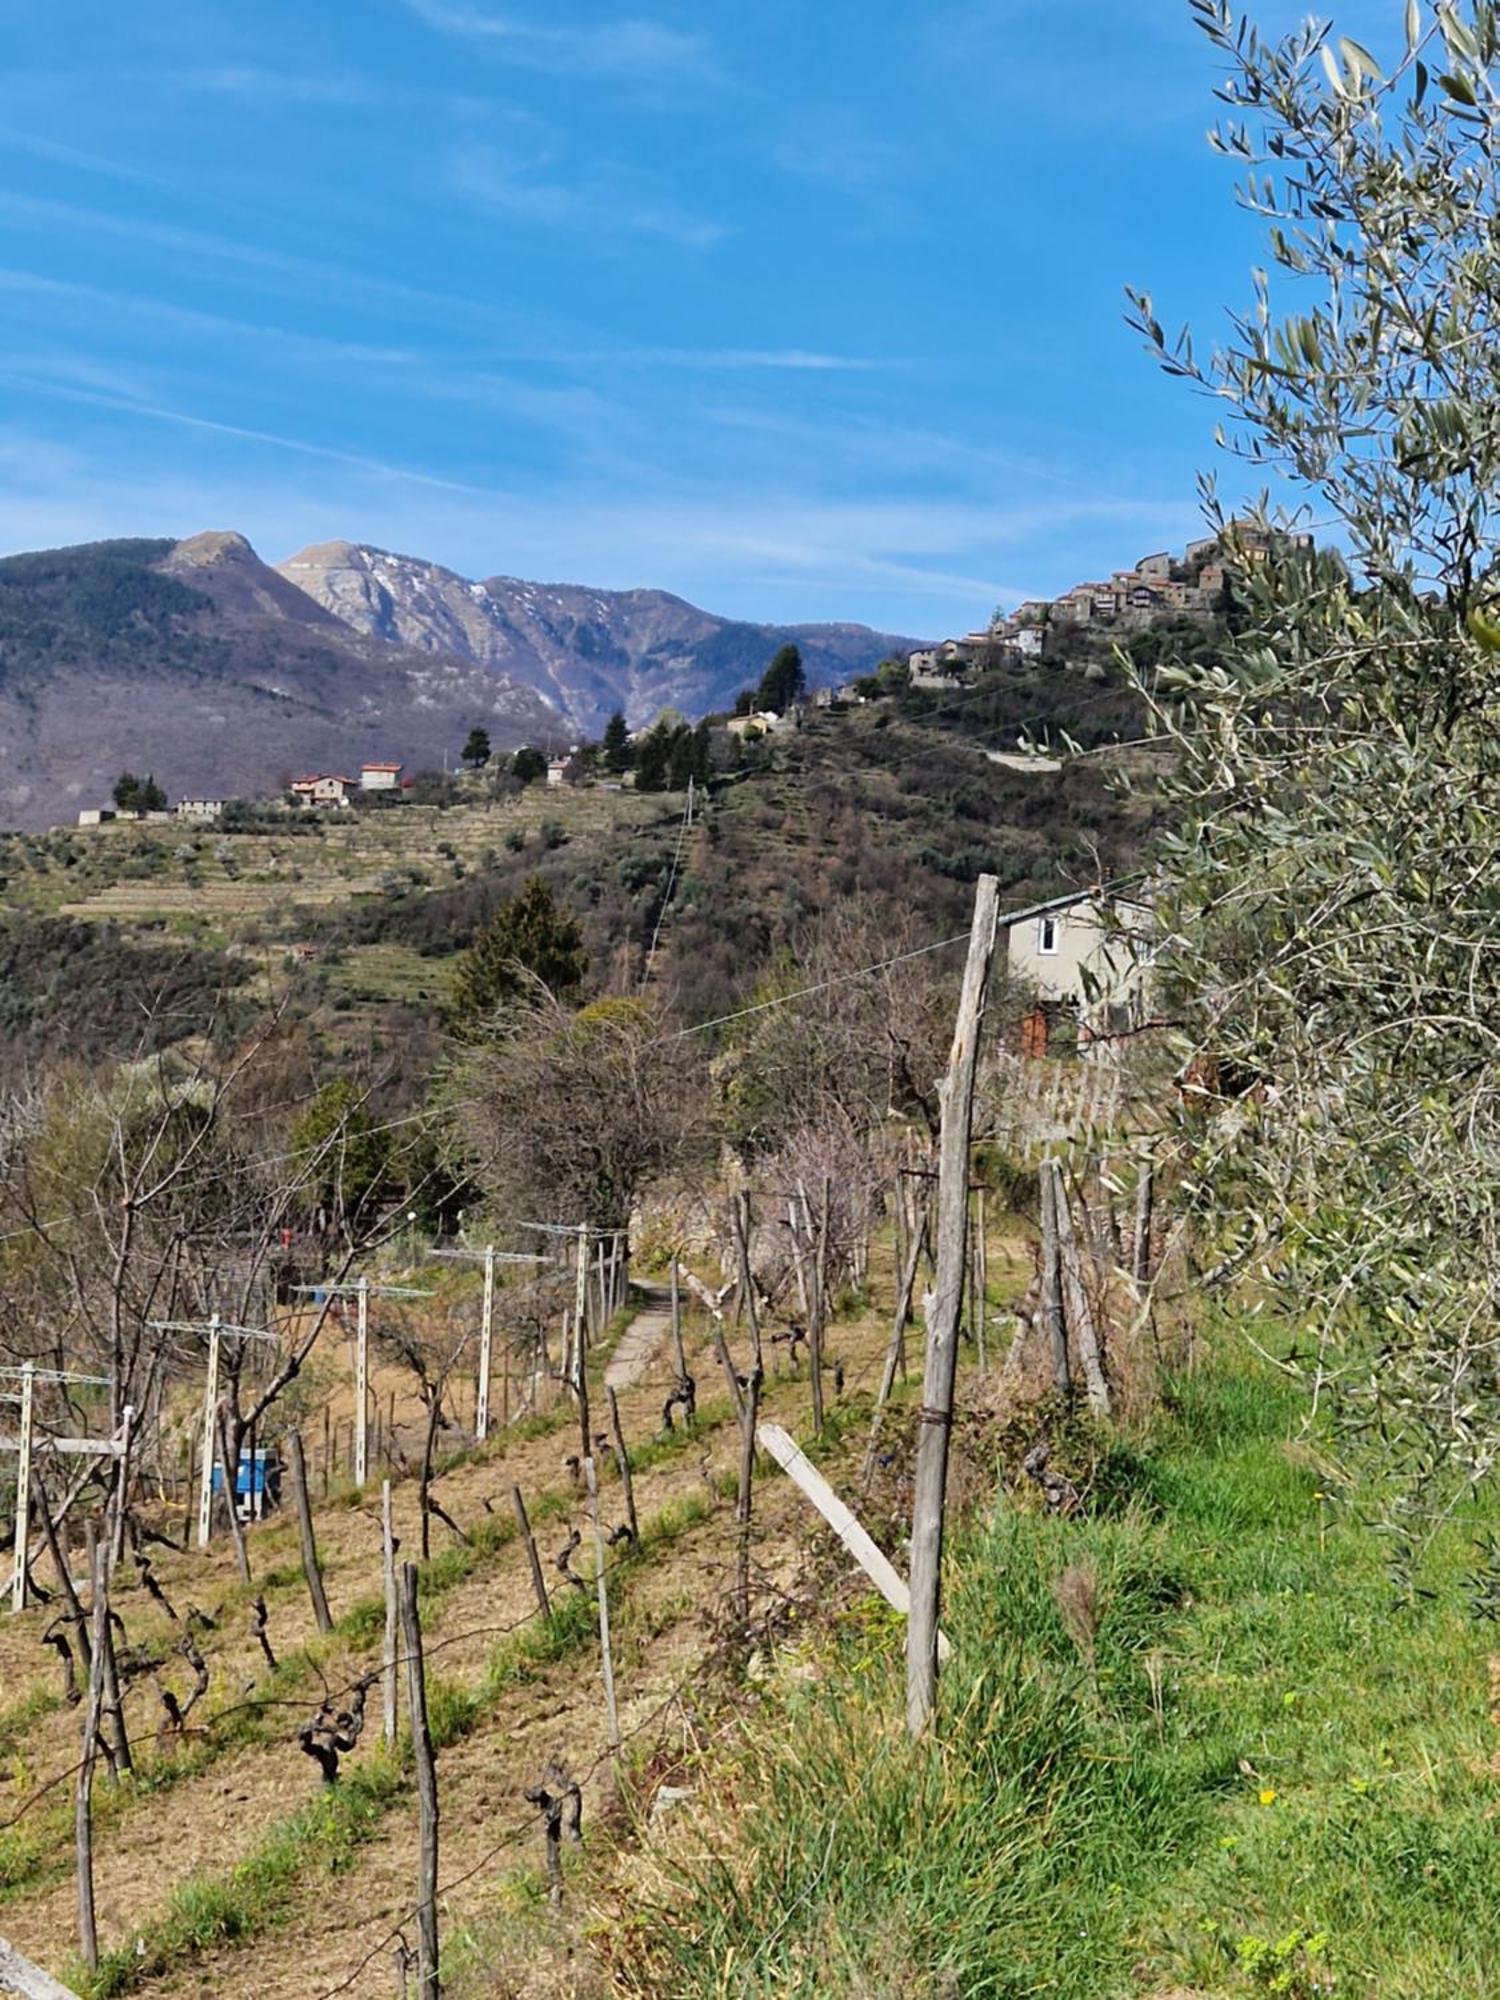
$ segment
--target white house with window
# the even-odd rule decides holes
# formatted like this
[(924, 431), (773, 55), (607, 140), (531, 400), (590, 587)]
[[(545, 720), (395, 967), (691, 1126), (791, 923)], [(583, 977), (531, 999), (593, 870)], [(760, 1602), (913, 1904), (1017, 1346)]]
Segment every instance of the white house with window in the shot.
[(1034, 908), (1030, 915), (1009, 927), (1007, 958), (1011, 982), (1034, 994), (1043, 1008), (1074, 1013), (1082, 1030), (1094, 1039), (1141, 1025), (1147, 1017), (1154, 934), (1150, 906), (1138, 897), (1130, 898), (1108, 887), (1079, 891)]

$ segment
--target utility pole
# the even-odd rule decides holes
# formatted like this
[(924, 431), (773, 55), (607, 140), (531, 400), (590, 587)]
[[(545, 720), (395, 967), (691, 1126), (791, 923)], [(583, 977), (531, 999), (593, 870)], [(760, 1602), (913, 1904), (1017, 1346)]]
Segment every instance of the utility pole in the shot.
[[(0, 1449), (17, 1451), (17, 1486), (14, 1565), (11, 1592), (12, 1609), (19, 1612), (26, 1608), (31, 1474), (35, 1445), (34, 1391), (37, 1383), (112, 1387), (111, 1378), (39, 1369), (30, 1361), (18, 1366), (0, 1368), (0, 1379), (20, 1381), (19, 1393), (4, 1399), (20, 1402), (19, 1435), (15, 1438), (0, 1438)], [(118, 1437), (108, 1441), (56, 1438), (44, 1439), (45, 1448), (77, 1455), (119, 1456), (122, 1448)], [(134, 1413), (127, 1408), (124, 1427), (127, 1434)]]
[[(211, 1538), (214, 1463), (218, 1455), (216, 1432), (222, 1340), (260, 1340), (279, 1346), (279, 1336), (272, 1331), (224, 1323), (216, 1310), (205, 1325), (199, 1322), (148, 1322), (152, 1331), (200, 1335), (208, 1333), (208, 1358), (203, 1413), (203, 1438), (197, 1533), (198, 1548), (207, 1549)], [(226, 1501), (231, 1510), (237, 1507), (237, 1466), (224, 1465)]]
[(355, 1412), (354, 1423), (354, 1484), (363, 1489), (368, 1477), (369, 1388), (368, 1375), (369, 1301), (371, 1297), (412, 1299), (432, 1297), (430, 1290), (392, 1285), (371, 1284), (367, 1277), (362, 1276), (353, 1283), (295, 1287), (299, 1293), (356, 1297), (357, 1304), (354, 1379)]
[(480, 1250), (442, 1248), (429, 1251), (430, 1256), (458, 1260), (479, 1260), (483, 1266), (483, 1284), (479, 1352), (476, 1392), (476, 1442), (484, 1443), (489, 1429), (492, 1367), (495, 1268), (497, 1264), (533, 1264), (546, 1261), (540, 1253), (500, 1252), (492, 1244)]

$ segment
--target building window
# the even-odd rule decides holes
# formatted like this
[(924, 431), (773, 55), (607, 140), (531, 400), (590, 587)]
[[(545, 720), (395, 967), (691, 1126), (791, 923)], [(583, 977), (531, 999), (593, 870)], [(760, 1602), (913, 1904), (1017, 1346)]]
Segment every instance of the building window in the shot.
[(1038, 920), (1037, 947), (1039, 955), (1055, 955), (1058, 949), (1057, 928), (1057, 921), (1054, 917), (1044, 916)]

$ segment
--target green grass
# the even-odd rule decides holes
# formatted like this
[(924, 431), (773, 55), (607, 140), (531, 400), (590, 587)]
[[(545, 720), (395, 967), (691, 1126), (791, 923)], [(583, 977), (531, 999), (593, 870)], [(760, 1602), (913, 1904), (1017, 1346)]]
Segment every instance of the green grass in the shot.
[[(953, 1540), (944, 1623), (955, 1643), (934, 1738), (914, 1750), (904, 1738), (900, 1623), (877, 1605), (846, 1622), (815, 1676), (779, 1679), (725, 1775), (720, 1764), (665, 1893), (611, 1949), (623, 1991), (693, 1995), (1089, 2000), (1167, 1995), (1324, 1994), (1434, 2000), (1496, 1992), (1490, 1934), (1500, 1869), (1492, 1818), (1499, 1733), (1488, 1711), (1491, 1630), (1466, 1619), (1457, 1586), (1467, 1550), (1458, 1534), (1446, 1552), (1451, 1588), (1417, 1611), (1397, 1611), (1376, 1540), (1320, 1489), (1311, 1455), (1294, 1444), (1302, 1408), (1273, 1374), (1209, 1370), (1180, 1385), (1146, 1434), (1120, 1447), (1089, 1519), (1049, 1520), (1012, 1495)], [(1092, 1666), (1066, 1628), (1053, 1587), (1070, 1566), (1093, 1576), (1099, 1609)]]

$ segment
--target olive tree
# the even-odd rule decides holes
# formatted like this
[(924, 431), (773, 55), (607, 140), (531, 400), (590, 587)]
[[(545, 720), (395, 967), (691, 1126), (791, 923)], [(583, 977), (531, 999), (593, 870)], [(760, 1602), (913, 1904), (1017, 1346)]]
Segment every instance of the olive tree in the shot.
[[(1165, 367), (1222, 404), (1221, 442), (1280, 495), (1237, 522), (1204, 490), (1235, 571), (1238, 637), (1214, 664), (1161, 667), (1148, 690), (1175, 749), (1174, 830), (1160, 847), (1166, 975), (1176, 986), (1199, 1058), (1185, 1071), (1190, 1094), (1210, 1102), (1216, 1081), (1240, 1095), (1233, 1113), (1203, 1119), (1198, 1184), (1229, 1263), (1257, 1254), (1311, 1333), (1311, 1379), (1352, 1436), (1366, 1436), (1408, 1584), (1430, 1534), (1500, 1452), (1500, 869), (1500, 577), (1494, 553), (1500, 482), (1500, 18), (1493, 4), (1391, 0), (1392, 45), (1371, 51), (1315, 21), (1272, 41), (1224, 0), (1190, 0), (1225, 71), (1215, 146), (1242, 168), (1241, 202), (1264, 223), (1268, 263), (1215, 353), (1164, 332), (1149, 295), (1133, 295), (1133, 318)], [(1313, 553), (1289, 532), (1296, 501), (1335, 525), (1343, 559)]]

